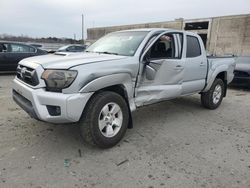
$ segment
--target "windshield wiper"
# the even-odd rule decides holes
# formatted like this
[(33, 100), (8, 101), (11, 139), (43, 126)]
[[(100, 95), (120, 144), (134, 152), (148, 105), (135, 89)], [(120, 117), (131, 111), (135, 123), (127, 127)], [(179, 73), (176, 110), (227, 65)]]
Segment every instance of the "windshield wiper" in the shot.
[(120, 54), (116, 53), (104, 51), (105, 52), (97, 52), (95, 53), (107, 54), (114, 55), (118, 55)]

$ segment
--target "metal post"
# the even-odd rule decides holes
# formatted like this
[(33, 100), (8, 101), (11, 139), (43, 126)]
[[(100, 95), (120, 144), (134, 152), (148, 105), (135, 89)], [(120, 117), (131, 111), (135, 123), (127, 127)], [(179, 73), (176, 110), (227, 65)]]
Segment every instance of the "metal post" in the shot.
[(84, 15), (82, 13), (82, 39), (84, 45)]

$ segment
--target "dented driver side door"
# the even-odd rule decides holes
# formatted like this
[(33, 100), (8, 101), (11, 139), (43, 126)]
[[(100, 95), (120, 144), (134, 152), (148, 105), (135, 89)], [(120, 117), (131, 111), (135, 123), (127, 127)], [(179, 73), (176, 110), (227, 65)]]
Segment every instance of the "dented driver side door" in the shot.
[(177, 97), (181, 95), (182, 91), (182, 87), (184, 72), (184, 61), (182, 57), (183, 41), (183, 33), (169, 33), (167, 32), (157, 37), (147, 49), (145, 53), (143, 54), (141, 62), (141, 70), (139, 74), (138, 79), (135, 96), (135, 100), (136, 106), (141, 106)]

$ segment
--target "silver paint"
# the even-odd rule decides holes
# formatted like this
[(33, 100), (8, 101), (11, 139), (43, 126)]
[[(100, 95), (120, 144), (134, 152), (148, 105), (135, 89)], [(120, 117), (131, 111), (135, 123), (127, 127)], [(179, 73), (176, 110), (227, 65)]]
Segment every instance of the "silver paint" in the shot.
[[(164, 29), (138, 29), (138, 31), (144, 30), (149, 32), (138, 48), (133, 57), (94, 53), (74, 53), (76, 54), (65, 53), (34, 57), (22, 60), (19, 64), (35, 69), (39, 78), (39, 85), (33, 87), (15, 78), (13, 88), (21, 92), (24, 97), (31, 101), (40, 119), (46, 121), (55, 123), (70, 122), (77, 122), (80, 118), (83, 111), (88, 101), (95, 92), (101, 89), (112, 86), (121, 86), (126, 94), (129, 106), (131, 111), (136, 110), (136, 107), (191, 94), (209, 90), (216, 76), (222, 72), (227, 72), (227, 83), (231, 82), (233, 78), (233, 71), (235, 67), (235, 62), (234, 58), (207, 58), (205, 50), (201, 39), (197, 34), (189, 32), (183, 31)], [(148, 62), (144, 62), (144, 57), (147, 51), (160, 36), (156, 37), (148, 47), (144, 49), (147, 42), (156, 32), (162, 32), (162, 35), (171, 32), (183, 33), (184, 37), (182, 56), (180, 59), (161, 59)], [(68, 69), (78, 71), (78, 75), (70, 87), (63, 89), (61, 93), (56, 93), (45, 91), (45, 82), (40, 78), (45, 69)], [(196, 58), (186, 58), (186, 34), (198, 37), (201, 47), (202, 55)], [(49, 115), (46, 107), (47, 104), (59, 105), (62, 110), (62, 115), (58, 117), (53, 117)], [(179, 37), (175, 37), (176, 42), (180, 43)]]

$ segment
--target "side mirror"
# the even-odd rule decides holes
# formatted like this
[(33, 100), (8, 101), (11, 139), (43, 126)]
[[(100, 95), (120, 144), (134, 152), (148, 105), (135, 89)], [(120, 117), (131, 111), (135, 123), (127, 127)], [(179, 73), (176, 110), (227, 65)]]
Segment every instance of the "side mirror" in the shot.
[(148, 65), (150, 62), (150, 55), (149, 54), (145, 54), (144, 59), (145, 64)]

